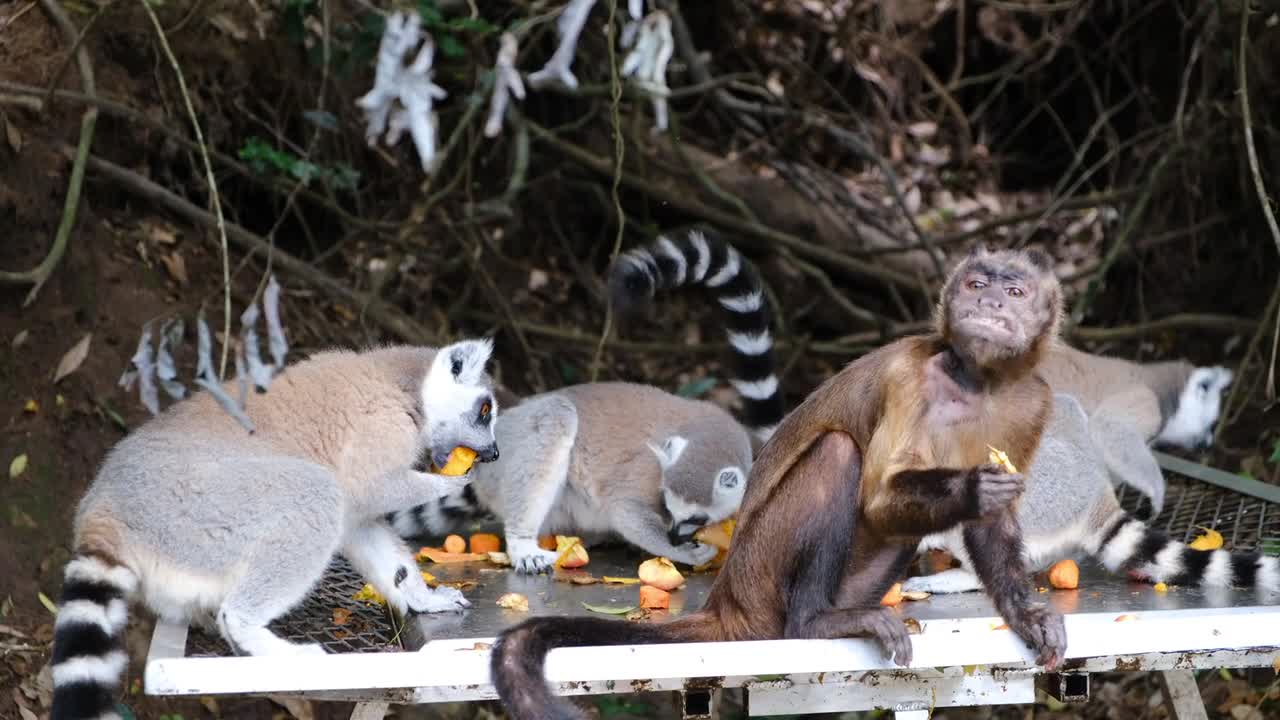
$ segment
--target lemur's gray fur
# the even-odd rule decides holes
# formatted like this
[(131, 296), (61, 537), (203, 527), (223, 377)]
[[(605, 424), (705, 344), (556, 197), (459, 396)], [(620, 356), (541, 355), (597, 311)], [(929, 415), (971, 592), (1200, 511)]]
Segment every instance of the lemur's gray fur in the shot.
[(344, 555), (399, 613), (457, 611), (470, 605), (456, 589), (427, 587), (409, 550), (384, 521), (385, 513), (431, 499), (467, 483), (470, 477), (446, 477), (414, 470), (416, 463), (443, 465), (454, 446), (469, 446), (486, 463), (498, 458), (493, 430), (497, 407), (484, 369), (493, 347), (488, 339), (463, 341), (440, 348), (388, 347), (361, 352), (326, 351), (284, 369), (265, 394), (250, 396), (245, 411), (257, 429), (249, 435), (206, 392), (195, 393), (131, 432), (109, 452), (78, 507), (74, 522), (74, 552), (66, 567), (51, 662), (54, 690), (53, 719), (112, 717), (116, 691), (128, 659), (122, 644), (129, 600), (134, 596), (159, 617), (215, 628), (236, 652), (253, 655), (324, 653), (322, 646), (293, 644), (273, 634), (267, 625), (302, 601), (337, 553)]
[[(1141, 578), (1178, 585), (1232, 586), (1253, 587), (1266, 594), (1280, 590), (1280, 559), (1253, 553), (1232, 553), (1225, 550), (1198, 551), (1151, 528), (1121, 509), (1108, 476), (1108, 469), (1095, 444), (1096, 433), (1080, 402), (1070, 395), (1055, 392), (1053, 410), (1034, 461), (1028, 472), (1025, 492), (1019, 503), (1018, 520), (1023, 532), (1025, 562), (1032, 571), (1043, 570), (1053, 562), (1084, 552), (1115, 574), (1127, 570)], [(980, 580), (971, 572), (970, 551), (959, 531), (925, 537), (919, 549), (944, 548), (959, 560), (963, 566), (906, 580), (902, 590), (950, 593), (981, 589)]]
[(694, 230), (673, 239), (665, 237), (621, 255), (610, 271), (610, 285), (615, 305), (624, 314), (650, 301), (658, 290), (697, 284), (711, 288), (725, 313), (726, 330), (735, 358), (732, 382), (742, 399), (745, 426), (711, 402), (682, 398), (649, 386), (615, 382), (582, 384), (525, 398), (505, 412), (496, 434), (504, 455), (498, 462), (476, 469), (471, 487), (441, 500), (390, 514), (388, 519), (402, 536), (439, 535), (454, 531), (460, 522), (486, 508), (503, 520), (508, 553), (519, 572), (540, 572), (550, 569), (556, 554), (536, 548), (536, 536), (553, 533), (577, 535), (588, 541), (619, 537), (651, 553), (694, 566), (713, 558), (715, 548), (692, 542), (692, 533), (737, 511), (755, 449), (765, 441), (784, 414), (774, 369), (768, 302), (756, 267), (715, 234)]
[(1074, 395), (1090, 418), (1089, 424), (1095, 444), (1105, 460), (1113, 480), (1127, 483), (1149, 497), (1155, 515), (1162, 509), (1166, 484), (1150, 448), (1152, 444), (1197, 449), (1210, 446), (1220, 411), (1221, 394), (1232, 378), (1232, 371), (1222, 366), (1198, 367), (1186, 361), (1138, 363), (1120, 358), (1090, 354), (1060, 342), (1043, 360), (1038, 371), (1055, 391)]

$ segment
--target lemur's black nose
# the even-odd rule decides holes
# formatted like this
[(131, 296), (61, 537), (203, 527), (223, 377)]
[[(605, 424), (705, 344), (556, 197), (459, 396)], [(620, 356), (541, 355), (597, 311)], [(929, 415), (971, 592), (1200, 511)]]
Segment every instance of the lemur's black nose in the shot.
[(682, 545), (692, 541), (696, 528), (691, 529), (687, 526), (682, 524), (670, 529), (668, 535), (669, 540), (672, 545)]
[(491, 462), (497, 460), (499, 457), (499, 451), (496, 442), (478, 451), (478, 460), (481, 462)]

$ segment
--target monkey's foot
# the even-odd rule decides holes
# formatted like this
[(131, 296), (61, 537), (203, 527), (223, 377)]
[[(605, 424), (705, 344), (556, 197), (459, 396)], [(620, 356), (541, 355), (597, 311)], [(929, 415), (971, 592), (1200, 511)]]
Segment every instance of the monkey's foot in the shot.
[(1064, 659), (1067, 640), (1063, 616), (1058, 612), (1045, 607), (1030, 607), (1022, 610), (1017, 617), (1007, 619), (1010, 629), (1030, 646), (1037, 654), (1036, 662), (1047, 670), (1054, 670)]

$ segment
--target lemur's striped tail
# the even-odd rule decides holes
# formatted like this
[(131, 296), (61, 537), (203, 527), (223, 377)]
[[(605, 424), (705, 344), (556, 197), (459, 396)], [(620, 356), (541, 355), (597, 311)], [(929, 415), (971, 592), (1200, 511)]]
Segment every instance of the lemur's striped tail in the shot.
[(78, 720), (92, 718), (120, 719), (115, 712), (116, 699), (128, 661), (122, 637), (128, 620), (128, 598), (136, 588), (137, 578), (129, 569), (94, 556), (81, 554), (74, 557), (66, 566), (61, 600), (55, 623), (51, 665), (53, 689), (51, 720)]
[(423, 536), (439, 537), (455, 532), (464, 522), (479, 516), (482, 510), (472, 485), (468, 484), (457, 490), (433, 500), (413, 507), (385, 514), (384, 519), (393, 529), (398, 536), (408, 539)]
[(757, 267), (716, 234), (703, 230), (691, 230), (674, 237), (661, 236), (654, 242), (622, 253), (610, 271), (609, 284), (615, 308), (625, 313), (651, 301), (657, 291), (698, 284), (711, 288), (725, 313), (726, 331), (735, 356), (735, 376), (730, 381), (742, 398), (744, 424), (763, 439), (767, 438), (785, 414), (775, 370), (770, 322), (770, 308)]
[(1111, 572), (1129, 571), (1147, 580), (1175, 585), (1254, 588), (1275, 592), (1280, 590), (1280, 558), (1263, 555), (1257, 552), (1231, 552), (1223, 549), (1211, 550), (1196, 550), (1152, 528), (1123, 510), (1117, 509), (1088, 541), (1088, 551)]

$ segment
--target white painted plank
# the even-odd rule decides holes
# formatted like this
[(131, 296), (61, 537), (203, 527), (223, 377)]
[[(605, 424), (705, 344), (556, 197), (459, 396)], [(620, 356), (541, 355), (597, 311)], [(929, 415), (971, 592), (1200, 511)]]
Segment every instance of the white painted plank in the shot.
[[(430, 642), (418, 652), (288, 657), (150, 658), (145, 675), (146, 693), (160, 695), (223, 694), (351, 690), (368, 691), (371, 698), (383, 697), (388, 689), (416, 688), (416, 702), (494, 698), (488, 670), (489, 651), (471, 649), (476, 642), (491, 643), (492, 637)], [(636, 646), (565, 648), (552, 651), (547, 660), (546, 678), (556, 683), (574, 682), (573, 687), (562, 686), (564, 694), (590, 692), (627, 692), (632, 681), (645, 681), (644, 690), (680, 689), (686, 677), (725, 677), (725, 687), (738, 686), (756, 676), (900, 669), (883, 659), (878, 646), (866, 639), (841, 640), (788, 640)], [(1280, 648), (1280, 606), (1132, 613), (1133, 621), (1117, 623), (1115, 614), (1068, 615), (1068, 659), (1098, 659), (1115, 664), (1115, 656), (1153, 657), (1158, 654), (1257, 650), (1236, 659), (1265, 666)], [(1032, 666), (1034, 655), (1009, 630), (991, 630), (999, 618), (925, 621), (922, 634), (913, 636), (915, 668), (931, 668), (970, 665)]]

